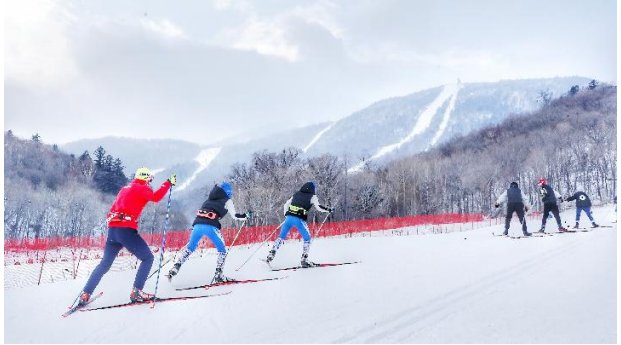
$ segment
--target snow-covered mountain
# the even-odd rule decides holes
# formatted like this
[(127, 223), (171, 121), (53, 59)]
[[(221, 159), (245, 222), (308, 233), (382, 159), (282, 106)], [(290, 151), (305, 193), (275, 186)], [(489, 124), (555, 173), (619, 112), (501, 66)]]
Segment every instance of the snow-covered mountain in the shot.
[(572, 85), (585, 86), (589, 80), (585, 78), (575, 77), (562, 78), (523, 80), (510, 80), (491, 83), (456, 83), (418, 92), (405, 96), (380, 101), (337, 122), (307, 151), (309, 155), (329, 152), (339, 155), (348, 155), (354, 171), (361, 167), (358, 161), (362, 158), (379, 163), (402, 156), (423, 151), (437, 145), (458, 135), (464, 135), (474, 130), (500, 122), (512, 114), (533, 111), (542, 105), (539, 101), (541, 91), (548, 91), (555, 98), (567, 93)]
[[(474, 130), (500, 122), (512, 114), (532, 111), (540, 107), (541, 93), (546, 92), (555, 98), (567, 93), (573, 85), (586, 86), (590, 79), (579, 77), (565, 77), (546, 79), (512, 80), (484, 83), (463, 83), (459, 82), (380, 101), (335, 122), (318, 124), (286, 131), (246, 142), (215, 147), (200, 147), (195, 144), (172, 140), (165, 150), (163, 145), (154, 145), (155, 140), (139, 146), (136, 142), (118, 144), (109, 143), (103, 146), (126, 163), (128, 175), (132, 173), (134, 167), (145, 165), (163, 169), (163, 175), (173, 171), (177, 173), (181, 184), (179, 190), (190, 191), (222, 179), (230, 170), (231, 164), (250, 161), (253, 153), (261, 150), (276, 151), (292, 146), (301, 149), (308, 157), (328, 153), (347, 158), (350, 163), (350, 171), (354, 172), (362, 167), (361, 159), (379, 164), (392, 159), (426, 150), (459, 135), (464, 135)], [(66, 144), (63, 149), (78, 154), (86, 149), (93, 150), (97, 139)], [(131, 145), (129, 151), (126, 145)]]

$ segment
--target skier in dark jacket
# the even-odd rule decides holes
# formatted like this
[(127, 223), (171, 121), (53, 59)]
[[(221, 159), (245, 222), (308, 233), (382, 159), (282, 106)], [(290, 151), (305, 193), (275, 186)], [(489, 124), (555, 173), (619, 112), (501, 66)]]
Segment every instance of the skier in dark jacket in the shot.
[(528, 204), (527, 200), (520, 189), (517, 182), (512, 182), (509, 189), (502, 193), (496, 201), (495, 206), (497, 209), (503, 203), (507, 203), (507, 210), (505, 222), (505, 229), (503, 234), (507, 237), (513, 212), (517, 213), (519, 221), (522, 225), (522, 229), (524, 236), (532, 236), (527, 230), (527, 227), (525, 217), (525, 212), (528, 212), (530, 207)]
[(576, 200), (576, 223), (574, 228), (579, 228), (579, 224), (581, 212), (584, 211), (592, 223), (592, 227), (595, 228), (599, 226), (599, 225), (595, 223), (591, 212), (591, 208), (592, 204), (587, 194), (581, 191), (577, 191), (571, 196), (565, 199), (567, 201), (571, 201)]
[(540, 195), (541, 195), (544, 206), (541, 229), (538, 231), (541, 233), (545, 233), (545, 228), (547, 219), (551, 211), (557, 223), (559, 232), (565, 232), (568, 230), (563, 227), (561, 222), (557, 200), (558, 199), (562, 202), (563, 200), (560, 193), (554, 191), (552, 187), (547, 184), (545, 179), (541, 178), (538, 182)]
[(189, 241), (177, 260), (173, 267), (168, 274), (168, 278), (170, 279), (177, 274), (183, 264), (196, 249), (201, 239), (205, 236), (209, 238), (216, 248), (218, 252), (217, 264), (213, 280), (214, 283), (220, 283), (232, 280), (223, 275), (223, 268), (227, 254), (226, 247), (220, 232), (221, 226), (220, 220), (228, 213), (234, 220), (245, 220), (250, 218), (250, 212), (243, 214), (236, 213), (235, 207), (232, 199), (233, 189), (230, 183), (226, 182), (222, 182), (212, 188), (207, 199), (198, 211), (195, 219), (193, 223), (193, 229)]
[(104, 254), (101, 261), (91, 274), (80, 296), (78, 304), (83, 305), (89, 302), (91, 295), (102, 278), (107, 273), (120, 250), (125, 248), (141, 260), (130, 295), (130, 301), (135, 302), (153, 299), (153, 295), (142, 291), (153, 262), (153, 255), (145, 241), (138, 233), (138, 220), (143, 209), (149, 201), (159, 202), (176, 182), (176, 175), (171, 175), (155, 193), (150, 186), (153, 176), (148, 168), (143, 167), (136, 170), (135, 178), (131, 183), (120, 190), (108, 214), (108, 234), (104, 250)]
[(295, 227), (304, 239), (301, 261), (301, 267), (310, 267), (315, 264), (308, 260), (308, 254), (311, 242), (311, 236), (306, 222), (308, 213), (313, 205), (319, 212), (333, 212), (332, 208), (321, 205), (315, 193), (315, 186), (314, 182), (307, 182), (301, 187), (300, 191), (296, 192), (284, 205), (285, 220), (282, 226), (279, 236), (275, 241), (266, 261), (270, 263), (274, 258), (278, 249), (284, 241), (291, 228)]

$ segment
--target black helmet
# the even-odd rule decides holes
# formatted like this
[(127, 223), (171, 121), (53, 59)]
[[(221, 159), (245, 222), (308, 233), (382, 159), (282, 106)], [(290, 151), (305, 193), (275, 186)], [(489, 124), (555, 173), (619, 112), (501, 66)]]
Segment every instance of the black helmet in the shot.
[(519, 187), (517, 182), (511, 182), (510, 187), (513, 188), (517, 188)]
[(301, 188), (300, 191), (306, 193), (310, 193), (315, 194), (315, 183), (311, 181), (308, 181), (310, 182), (306, 182)]

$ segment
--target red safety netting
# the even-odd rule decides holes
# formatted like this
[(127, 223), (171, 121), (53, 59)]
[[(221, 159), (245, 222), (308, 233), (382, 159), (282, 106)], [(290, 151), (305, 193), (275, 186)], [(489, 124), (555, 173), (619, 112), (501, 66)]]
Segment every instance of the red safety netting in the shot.
[[(438, 215), (419, 215), (413, 216), (346, 221), (325, 223), (318, 234), (320, 223), (310, 223), (309, 226), (312, 236), (327, 237), (345, 235), (350, 235), (355, 233), (377, 231), (429, 224), (435, 225), (442, 224), (478, 222), (483, 220), (483, 214), (440, 214)], [(106, 239), (104, 235), (92, 237), (58, 237), (31, 239), (15, 239), (5, 240), (4, 247), (5, 254), (9, 252), (46, 251), (62, 248), (103, 248)], [(275, 231), (278, 225), (244, 227), (234, 245), (245, 245), (274, 239), (277, 235)], [(187, 244), (192, 229), (181, 230), (169, 231), (166, 237), (166, 248), (170, 250), (178, 250)], [(162, 237), (161, 233), (149, 234), (142, 233), (141, 235), (150, 246), (157, 248), (161, 246)], [(224, 228), (221, 232), (226, 244), (230, 245), (239, 229), (234, 228)], [(287, 237), (295, 239), (301, 237), (297, 231), (291, 231)], [(203, 240), (199, 247), (206, 248), (213, 246), (209, 241)]]

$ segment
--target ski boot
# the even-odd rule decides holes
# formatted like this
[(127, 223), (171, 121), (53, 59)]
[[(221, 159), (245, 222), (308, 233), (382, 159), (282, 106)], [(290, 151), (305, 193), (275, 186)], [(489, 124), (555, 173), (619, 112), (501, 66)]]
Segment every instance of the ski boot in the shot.
[(508, 229), (505, 229), (505, 231), (503, 233), (504, 236), (508, 236)]
[(545, 233), (545, 228), (543, 227), (537, 232), (541, 233)]
[(523, 236), (528, 237), (532, 235), (532, 234), (528, 232), (524, 232), (523, 235)]
[(580, 228), (579, 227), (579, 223), (577, 221), (573, 228), (576, 229)]
[(213, 284), (220, 284), (230, 282), (234, 282), (235, 280), (236, 279), (229, 278), (223, 275), (222, 270), (221, 268), (216, 268), (216, 271), (213, 280)]
[(269, 264), (274, 258), (276, 254), (276, 251), (274, 250), (270, 250), (270, 251), (266, 259), (266, 262)]
[(86, 292), (83, 291), (80, 295), (78, 300), (78, 304), (79, 306), (83, 306), (87, 304), (90, 300), (90, 294)]
[(174, 276), (176, 276), (177, 275), (180, 269), (181, 265), (180, 263), (175, 263), (174, 265), (169, 272), (167, 276), (170, 281)]
[(305, 253), (302, 257), (300, 266), (303, 268), (306, 268), (318, 266), (317, 264), (310, 261), (308, 261), (308, 255), (306, 254)]
[(592, 228), (596, 228), (600, 226), (594, 222), (592, 222)]
[(559, 233), (567, 232), (569, 231), (565, 228), (561, 226), (558, 228)]
[(130, 300), (132, 303), (149, 301), (155, 299), (155, 295), (147, 293), (139, 289), (134, 287), (131, 292), (130, 295)]

